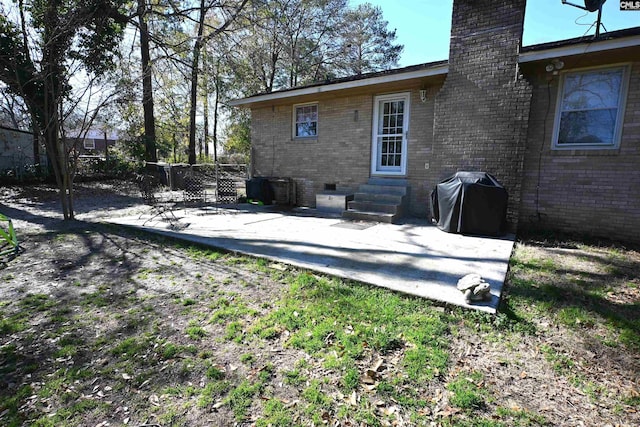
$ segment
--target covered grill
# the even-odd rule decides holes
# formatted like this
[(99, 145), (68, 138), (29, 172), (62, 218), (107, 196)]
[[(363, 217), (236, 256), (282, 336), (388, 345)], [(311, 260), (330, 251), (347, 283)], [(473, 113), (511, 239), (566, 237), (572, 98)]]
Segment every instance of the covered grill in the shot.
[(489, 235), (493, 236), (503, 234), (506, 223), (506, 213), (508, 194), (502, 185), (490, 174), (483, 172), (458, 172), (452, 176), (440, 182), (431, 193), (431, 209), (433, 220), (442, 231), (454, 233)]

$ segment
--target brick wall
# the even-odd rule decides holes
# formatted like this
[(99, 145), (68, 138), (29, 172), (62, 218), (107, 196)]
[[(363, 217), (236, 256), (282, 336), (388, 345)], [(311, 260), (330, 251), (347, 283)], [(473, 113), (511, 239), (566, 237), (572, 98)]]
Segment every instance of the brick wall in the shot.
[(520, 186), (531, 95), (531, 87), (518, 70), (517, 62), (524, 20), (525, 0), (454, 0), (449, 65), (449, 71), (443, 87), (436, 97), (432, 159), (429, 180), (433, 184), (459, 170), (479, 170), (493, 174), (506, 188), (509, 194), (508, 219), (513, 229), (517, 223), (521, 190)]
[[(303, 102), (318, 101), (319, 111), (318, 138), (308, 140), (292, 139), (292, 127), (294, 100), (289, 104), (252, 108), (252, 175), (257, 176), (277, 176), (295, 178), (297, 204), (303, 206), (315, 206), (315, 193), (324, 190), (324, 184), (336, 184), (337, 189), (353, 191), (369, 180), (371, 167), (372, 119), (374, 97), (380, 94), (410, 92), (410, 114), (407, 147), (408, 155), (407, 176), (400, 179), (406, 179), (411, 187), (409, 206), (409, 214), (426, 217), (428, 210), (428, 196), (434, 184), (427, 179), (432, 163), (432, 148), (434, 97), (441, 86), (441, 78), (432, 78), (421, 82), (410, 82), (400, 85), (369, 87), (365, 93), (350, 95), (341, 92), (315, 99), (310, 97)], [(421, 88), (428, 88), (428, 102), (422, 103), (418, 93)]]
[[(535, 87), (531, 108), (531, 114), (525, 162), (520, 217), (521, 227), (536, 227), (574, 232), (629, 241), (640, 242), (640, 61), (632, 65), (627, 98), (621, 143), (617, 150), (551, 150), (559, 79), (544, 72), (544, 64), (527, 72)], [(579, 67), (599, 64), (581, 59)], [(565, 59), (568, 65), (571, 59)]]
[(435, 95), (443, 84), (440, 82), (433, 86), (423, 86), (428, 88), (428, 100), (425, 104), (420, 101), (419, 88), (411, 92), (411, 112), (407, 145), (408, 158), (406, 178), (410, 187), (408, 213), (413, 216), (424, 217), (429, 214), (429, 196), (435, 184), (430, 178), (430, 172), (433, 167), (433, 131)]
[(268, 106), (252, 109), (252, 176), (283, 177), (293, 178), (297, 185), (297, 204), (303, 206), (315, 206), (315, 193), (324, 190), (324, 184), (336, 184), (337, 188), (354, 190), (368, 179), (370, 167), (372, 104), (371, 95), (356, 95), (318, 99), (318, 137), (311, 139), (294, 139), (292, 135), (293, 104)]

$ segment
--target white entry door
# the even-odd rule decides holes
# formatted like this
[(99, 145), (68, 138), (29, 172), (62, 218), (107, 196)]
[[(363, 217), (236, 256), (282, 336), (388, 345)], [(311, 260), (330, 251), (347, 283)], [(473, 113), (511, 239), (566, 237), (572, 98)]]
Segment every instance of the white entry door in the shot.
[(401, 93), (379, 96), (375, 97), (373, 121), (372, 164), (372, 175), (406, 175), (407, 153), (407, 136), (409, 124), (409, 93)]

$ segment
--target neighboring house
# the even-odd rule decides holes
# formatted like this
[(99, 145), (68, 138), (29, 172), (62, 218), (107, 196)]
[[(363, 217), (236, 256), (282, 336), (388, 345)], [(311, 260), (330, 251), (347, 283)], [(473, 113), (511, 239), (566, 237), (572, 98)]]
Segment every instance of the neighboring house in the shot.
[[(34, 160), (34, 133), (0, 126), (0, 174), (4, 174), (8, 171), (19, 176), (28, 168), (39, 162)], [(43, 148), (40, 148), (41, 155), (40, 164), (46, 164), (46, 156)]]
[[(536, 226), (640, 242), (640, 36), (640, 27), (603, 34), (597, 39), (586, 37), (521, 48), (525, 1), (454, 0), (449, 60), (358, 76), (236, 100), (231, 104), (252, 109), (252, 176), (289, 178), (296, 183), (298, 205), (315, 206), (316, 196), (328, 188), (361, 193), (362, 200), (351, 202), (352, 218), (367, 218), (366, 210), (379, 213), (396, 209), (389, 206), (401, 202), (405, 215), (429, 216), (429, 194), (439, 181), (462, 169), (492, 173), (509, 190), (508, 218), (510, 228)], [(408, 195), (404, 199), (375, 197), (366, 193), (392, 192), (393, 185)]]
[(88, 130), (85, 135), (83, 132), (84, 139), (76, 136), (67, 138), (71, 142), (69, 143), (75, 144), (75, 148), (80, 156), (85, 156), (105, 158), (108, 156), (109, 151), (114, 147), (117, 142), (118, 138), (117, 134), (113, 132), (110, 133), (98, 130)]

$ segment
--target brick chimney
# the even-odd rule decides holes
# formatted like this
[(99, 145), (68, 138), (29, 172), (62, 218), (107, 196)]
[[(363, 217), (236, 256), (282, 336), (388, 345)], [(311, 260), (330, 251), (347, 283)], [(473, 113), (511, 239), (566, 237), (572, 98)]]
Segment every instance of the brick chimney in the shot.
[(518, 54), (521, 46), (526, 0), (454, 0), (450, 44), (449, 70), (445, 83), (436, 97), (433, 139), (432, 177), (436, 182), (460, 170), (473, 170), (491, 173), (504, 185), (509, 194), (508, 220), (512, 229), (516, 228), (520, 201), (522, 172), (531, 96), (531, 86), (522, 76), (518, 67)]

